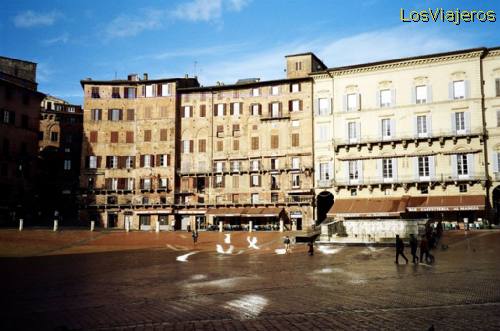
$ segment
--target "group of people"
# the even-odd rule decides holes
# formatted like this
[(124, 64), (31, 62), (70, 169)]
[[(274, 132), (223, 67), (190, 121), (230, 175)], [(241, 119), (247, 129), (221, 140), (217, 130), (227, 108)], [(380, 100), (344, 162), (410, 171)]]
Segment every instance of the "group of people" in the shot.
[[(414, 234), (410, 234), (410, 238), (409, 243), (410, 248), (412, 257), (412, 262), (415, 264), (424, 262), (424, 257), (426, 263), (434, 263), (435, 259), (430, 250), (436, 248), (439, 241), (443, 233), (443, 229), (442, 222), (439, 220), (434, 230), (429, 224), (427, 224), (425, 234), (421, 236), (420, 245), (417, 238)], [(396, 234), (396, 256), (395, 263), (399, 265), (399, 255), (406, 261), (406, 264), (408, 264), (409, 259), (405, 256), (404, 251), (405, 246), (403, 240)], [(417, 256), (417, 249), (420, 248), (420, 257)]]

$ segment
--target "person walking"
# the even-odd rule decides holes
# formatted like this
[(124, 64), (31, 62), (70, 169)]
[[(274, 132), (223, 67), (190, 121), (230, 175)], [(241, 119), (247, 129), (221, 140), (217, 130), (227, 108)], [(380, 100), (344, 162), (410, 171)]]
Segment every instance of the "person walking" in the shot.
[(285, 253), (288, 253), (290, 245), (290, 240), (288, 236), (286, 236), (284, 240), (285, 248)]
[(314, 247), (313, 240), (312, 240), (308, 242), (308, 252), (309, 256), (313, 256), (314, 254)]
[(198, 232), (196, 231), (192, 231), (192, 233), (193, 243), (196, 244), (197, 242), (198, 236)]
[(414, 234), (410, 234), (410, 241), (409, 241), (411, 252), (412, 258), (412, 262), (415, 264), (419, 262), (419, 260), (417, 256), (418, 241), (415, 235)]
[(433, 263), (434, 261), (434, 256), (431, 254), (430, 253), (429, 243), (426, 236), (422, 236), (421, 242), (420, 245), (420, 262), (423, 262), (423, 258), (425, 254), (425, 261), (428, 263)]
[(398, 264), (399, 264), (398, 259), (400, 254), (405, 260), (406, 262), (406, 264), (408, 264), (408, 260), (406, 256), (404, 254), (404, 243), (400, 237), (398, 236), (400, 235), (396, 235), (396, 258), (395, 263)]

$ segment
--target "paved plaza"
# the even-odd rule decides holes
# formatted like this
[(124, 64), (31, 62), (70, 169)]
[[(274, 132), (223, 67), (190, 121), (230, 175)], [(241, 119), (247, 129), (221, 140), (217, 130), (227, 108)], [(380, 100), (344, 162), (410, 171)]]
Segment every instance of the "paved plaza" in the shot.
[(394, 265), (394, 247), (344, 246), (316, 246), (315, 256), (307, 256), (307, 246), (300, 244), (292, 245), (291, 253), (283, 254), (282, 233), (202, 233), (195, 247), (188, 232), (154, 233), (94, 232), (71, 230), (56, 233), (46, 230), (0, 230), (0, 275), (2, 289), (0, 319), (0, 329), (60, 330), (75, 329), (186, 330), (372, 330), (385, 329), (426, 330), (433, 325), (436, 330), (500, 330), (500, 232), (495, 230), (473, 231), (467, 235), (458, 231), (446, 232), (442, 241), (448, 248), (435, 250), (436, 261), (434, 265)]

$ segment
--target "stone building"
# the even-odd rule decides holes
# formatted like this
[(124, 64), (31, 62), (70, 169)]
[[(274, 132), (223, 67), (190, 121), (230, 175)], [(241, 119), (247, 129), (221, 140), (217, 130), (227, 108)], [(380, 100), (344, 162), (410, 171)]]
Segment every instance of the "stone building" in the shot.
[(241, 80), (235, 84), (183, 89), (180, 108), (181, 125), (180, 158), (180, 188), (177, 199), (178, 211), (182, 227), (193, 226), (208, 227), (223, 227), (227, 229), (288, 229), (307, 230), (314, 224), (313, 137), (313, 116), (312, 79), (307, 75), (312, 71), (322, 70), (326, 67), (313, 53), (307, 53), (287, 56), (287, 79), (261, 82), (258, 78)]
[[(324, 130), (322, 142), (315, 145), (316, 167), (324, 170), (316, 171), (318, 180), (317, 193), (331, 194), (335, 202), (326, 215), (334, 222), (326, 222), (322, 234), (324, 240), (371, 241), (393, 240), (395, 234), (417, 233), (420, 227), (428, 221), (463, 222), (477, 222), (489, 216), (489, 208), (492, 204), (490, 185), (496, 181), (494, 173), (498, 171), (498, 149), (495, 131), (498, 124), (499, 67), (498, 50), (480, 48), (335, 68), (314, 74), (315, 98), (333, 101), (333, 112), (328, 111), (325, 105), (316, 118), (316, 136)], [(488, 149), (495, 154), (493, 162), (488, 162)], [(318, 207), (323, 213), (331, 205)]]
[(77, 223), (78, 215), (77, 199), (79, 192), (80, 159), (81, 155), (83, 126), (83, 112), (80, 105), (73, 105), (61, 99), (47, 95), (41, 104), (41, 115), (39, 131), (39, 167), (38, 188), (41, 209), (40, 222), (52, 222), (54, 211), (58, 210), (64, 224)]
[(36, 203), (34, 191), (34, 179), (37, 174), (37, 168), (38, 142), (37, 138), (40, 115), (40, 103), (44, 97), (44, 94), (37, 92), (36, 73), (36, 63), (4, 57), (0, 57), (0, 224), (9, 225), (14, 225), (14, 217), (22, 217), (28, 220), (34, 218), (32, 212)]
[(174, 200), (176, 152), (179, 141), (177, 138), (180, 121), (177, 115), (179, 100), (178, 88), (198, 86), (196, 78), (149, 79), (145, 73), (142, 80), (136, 75), (129, 75), (127, 80), (100, 81), (88, 79), (80, 81), (84, 91), (83, 134), (80, 184), (82, 188), (80, 217), (83, 221), (94, 220), (106, 227), (112, 228), (129, 226), (135, 229), (149, 229), (158, 219), (164, 229), (173, 223)]

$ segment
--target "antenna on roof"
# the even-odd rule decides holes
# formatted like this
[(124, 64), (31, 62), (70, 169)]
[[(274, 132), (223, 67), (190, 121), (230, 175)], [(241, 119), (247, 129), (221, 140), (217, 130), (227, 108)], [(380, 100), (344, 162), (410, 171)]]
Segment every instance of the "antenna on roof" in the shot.
[(194, 61), (194, 77), (197, 77), (197, 61)]
[(115, 76), (114, 78), (116, 81), (117, 77), (117, 71), (115, 69)]

